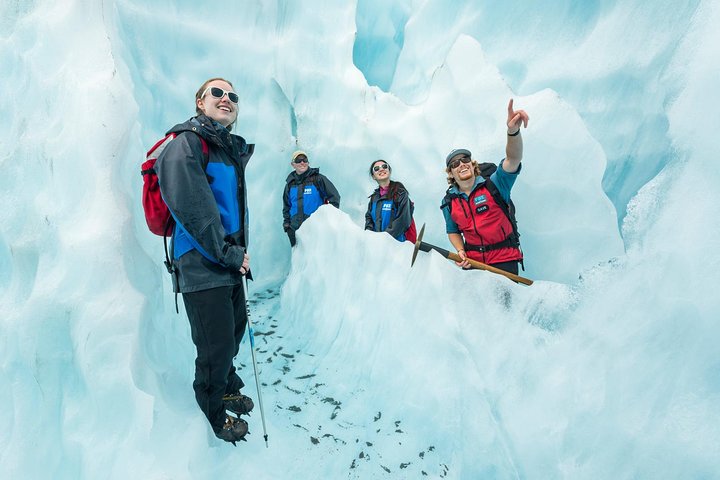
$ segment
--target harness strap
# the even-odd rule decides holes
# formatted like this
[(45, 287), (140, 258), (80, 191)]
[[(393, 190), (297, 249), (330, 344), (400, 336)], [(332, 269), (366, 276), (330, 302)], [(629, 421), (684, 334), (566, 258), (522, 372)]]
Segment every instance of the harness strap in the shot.
[(512, 248), (519, 248), (520, 244), (516, 234), (512, 233), (504, 240), (496, 243), (484, 245), (474, 245), (465, 243), (465, 251), (476, 251), (482, 253), (503, 248), (511, 247)]

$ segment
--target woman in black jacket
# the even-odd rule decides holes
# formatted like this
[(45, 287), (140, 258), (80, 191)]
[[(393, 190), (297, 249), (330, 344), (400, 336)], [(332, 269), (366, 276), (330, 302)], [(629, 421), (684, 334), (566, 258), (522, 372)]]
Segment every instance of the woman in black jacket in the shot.
[(181, 292), (191, 328), (191, 337), (197, 349), (193, 387), (196, 399), (218, 438), (234, 443), (246, 435), (249, 425), (243, 420), (226, 414), (227, 409), (239, 415), (248, 413), (253, 407), (253, 400), (239, 393), (244, 384), (237, 374), (233, 363), (247, 324), (246, 302), (242, 283), (249, 274), (247, 200), (244, 171), (255, 148), (241, 137), (230, 133), (238, 113), (238, 97), (229, 81), (219, 78), (214, 78), (205, 82), (195, 94), (196, 117), (174, 127), (167, 133), (176, 135), (159, 154), (155, 167), (163, 199), (174, 219), (171, 267), (175, 292)]
[(415, 225), (412, 217), (414, 208), (413, 204), (409, 197), (409, 194), (402, 183), (390, 179), (392, 170), (389, 164), (384, 160), (380, 159), (373, 162), (370, 166), (369, 174), (378, 184), (378, 188), (371, 194), (365, 218), (365, 229), (380, 232), (386, 232), (399, 241), (410, 241), (414, 243), (416, 239)]

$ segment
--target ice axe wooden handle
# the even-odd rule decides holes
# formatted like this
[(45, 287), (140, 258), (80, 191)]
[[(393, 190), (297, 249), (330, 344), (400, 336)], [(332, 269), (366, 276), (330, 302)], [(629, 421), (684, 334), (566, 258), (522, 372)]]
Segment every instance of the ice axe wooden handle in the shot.
[[(519, 276), (509, 272), (504, 271), (495, 267), (467, 258), (468, 261), (473, 268), (489, 271), (504, 276), (512, 280), (529, 286), (533, 284), (533, 281), (527, 278)], [(447, 258), (458, 262), (462, 262), (462, 258), (456, 253), (448, 252)]]
[[(422, 241), (425, 226), (424, 223), (416, 241), (411, 264), (414, 264), (418, 251), (428, 252), (434, 250), (444, 256), (444, 257), (457, 262), (462, 262), (462, 258), (457, 254), (428, 243)], [(467, 258), (468, 261), (473, 268), (487, 271), (501, 275), (514, 281), (528, 286), (533, 284), (532, 280), (513, 274), (489, 265)]]

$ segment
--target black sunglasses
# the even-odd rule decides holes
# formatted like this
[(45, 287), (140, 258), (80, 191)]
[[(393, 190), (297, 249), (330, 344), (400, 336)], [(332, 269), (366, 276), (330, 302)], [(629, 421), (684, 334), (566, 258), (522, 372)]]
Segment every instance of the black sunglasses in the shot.
[(238, 103), (239, 99), (238, 95), (236, 93), (223, 90), (222, 88), (216, 87), (207, 87), (203, 93), (200, 98), (203, 98), (208, 91), (210, 91), (211, 95), (216, 98), (222, 99), (225, 94), (227, 94), (229, 101), (236, 104)]
[(386, 170), (389, 168), (389, 165), (385, 163), (384, 163), (380, 165), (375, 165), (373, 168), (373, 172), (375, 173), (381, 170), (381, 169)]
[(293, 162), (296, 164), (304, 163), (308, 163), (308, 161), (307, 157), (302, 156), (298, 156)]
[(458, 167), (461, 163), (471, 163), (471, 159), (468, 155), (464, 155), (460, 157), (460, 158), (453, 161), (448, 165), (450, 169), (454, 169)]

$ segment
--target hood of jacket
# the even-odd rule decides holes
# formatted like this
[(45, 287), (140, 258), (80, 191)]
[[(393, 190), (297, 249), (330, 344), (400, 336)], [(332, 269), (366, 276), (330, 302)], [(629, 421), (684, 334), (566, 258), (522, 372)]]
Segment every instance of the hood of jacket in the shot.
[(166, 133), (174, 133), (178, 134), (187, 131), (192, 131), (204, 138), (207, 142), (225, 150), (233, 156), (243, 156), (253, 152), (254, 148), (254, 144), (248, 144), (244, 138), (238, 135), (233, 134), (226, 128), (206, 115), (200, 115), (176, 125)]

